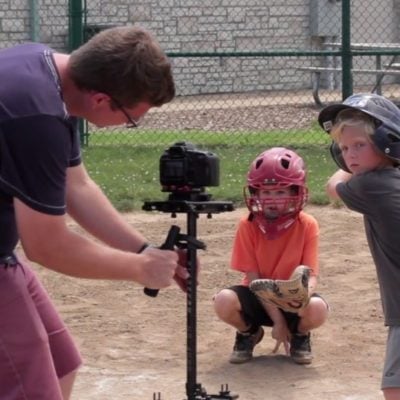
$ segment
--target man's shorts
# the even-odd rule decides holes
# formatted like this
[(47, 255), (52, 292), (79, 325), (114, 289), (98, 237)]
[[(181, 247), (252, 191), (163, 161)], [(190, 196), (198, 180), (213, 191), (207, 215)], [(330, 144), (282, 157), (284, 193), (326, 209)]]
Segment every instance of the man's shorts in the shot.
[[(228, 288), (237, 294), (241, 306), (243, 319), (246, 325), (257, 326), (273, 326), (273, 322), (263, 306), (256, 296), (247, 286), (239, 285), (235, 285)], [(288, 328), (291, 333), (298, 333), (298, 326), (300, 319), (299, 314), (283, 311), (281, 311), (286, 321)], [(321, 297), (320, 295), (313, 293), (313, 297)]]
[(390, 326), (389, 328), (386, 349), (386, 355), (383, 372), (381, 389), (393, 388), (400, 388), (400, 326)]
[(69, 333), (54, 307), (45, 290), (32, 270), (27, 264), (19, 261), (13, 265), (0, 264), (0, 399), (17, 400), (39, 399), (44, 400), (63, 400), (59, 385), (59, 379), (77, 369), (81, 363), (81, 357)]

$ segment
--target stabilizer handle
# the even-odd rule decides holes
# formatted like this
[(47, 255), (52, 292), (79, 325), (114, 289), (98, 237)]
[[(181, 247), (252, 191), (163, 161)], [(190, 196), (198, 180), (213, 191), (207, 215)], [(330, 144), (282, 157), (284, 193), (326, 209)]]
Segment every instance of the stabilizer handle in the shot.
[[(180, 230), (180, 227), (176, 226), (177, 225), (172, 225), (168, 233), (165, 241), (160, 247), (160, 249), (173, 250), (176, 243), (177, 245), (178, 242)], [(144, 287), (144, 293), (149, 296), (151, 297), (155, 297), (158, 295), (159, 289), (152, 289)]]

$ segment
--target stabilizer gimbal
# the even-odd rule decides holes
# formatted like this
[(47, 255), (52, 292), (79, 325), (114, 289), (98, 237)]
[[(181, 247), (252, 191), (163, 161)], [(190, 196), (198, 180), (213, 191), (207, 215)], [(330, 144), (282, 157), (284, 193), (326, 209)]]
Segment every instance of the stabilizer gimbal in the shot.
[[(197, 231), (197, 220), (200, 213), (205, 214), (210, 218), (215, 213), (229, 211), (233, 211), (233, 204), (229, 202), (209, 201), (210, 196), (205, 198), (203, 193), (202, 198), (196, 198), (197, 195), (192, 193), (185, 199), (180, 196), (175, 198), (173, 193), (167, 201), (145, 202), (143, 209), (147, 211), (159, 211), (171, 213), (172, 217), (176, 217), (176, 213), (186, 213), (187, 217), (187, 234), (181, 234), (178, 226), (172, 225), (170, 229), (165, 242), (160, 248), (171, 249), (175, 246), (187, 249), (187, 262), (186, 267), (189, 273), (187, 288), (187, 377), (186, 388), (187, 400), (210, 400), (214, 399), (235, 400), (240, 396), (231, 393), (228, 389), (228, 384), (222, 384), (219, 394), (208, 394), (201, 384), (196, 382), (197, 366), (196, 316), (197, 312), (197, 249), (206, 249), (206, 244), (196, 239)], [(145, 288), (145, 293), (154, 297), (158, 295), (158, 290), (150, 289)], [(153, 393), (153, 400), (161, 400), (161, 392)]]

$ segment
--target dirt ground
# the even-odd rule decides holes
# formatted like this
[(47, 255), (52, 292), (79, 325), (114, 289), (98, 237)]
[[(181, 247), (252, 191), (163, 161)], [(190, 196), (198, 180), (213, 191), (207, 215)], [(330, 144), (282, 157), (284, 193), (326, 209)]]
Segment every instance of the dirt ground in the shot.
[[(217, 319), (213, 312), (211, 299), (214, 293), (223, 287), (238, 282), (241, 275), (229, 270), (230, 249), (237, 222), (244, 209), (216, 214), (209, 220), (202, 214), (198, 220), (198, 238), (206, 243), (207, 251), (199, 251), (201, 263), (201, 275), (197, 293), (197, 380), (209, 395), (218, 394), (222, 384), (228, 384), (230, 390), (242, 400), (375, 400), (383, 399), (379, 389), (386, 337), (374, 267), (366, 244), (361, 216), (342, 208), (308, 206), (306, 210), (319, 220), (321, 231), (320, 257), (321, 263), (321, 274), (318, 292), (326, 298), (332, 307), (330, 317), (325, 325), (312, 333), (314, 361), (310, 366), (296, 365), (281, 352), (277, 355), (270, 354), (274, 345), (268, 329), (262, 343), (256, 347), (254, 359), (250, 363), (234, 366), (227, 361), (234, 341), (234, 330)], [(65, 277), (38, 267), (42, 279), (79, 344), (84, 361), (74, 389), (73, 400), (142, 400), (146, 399), (187, 400), (185, 385), (187, 380), (186, 325), (186, 295), (175, 286), (160, 292), (156, 299), (144, 295), (141, 287), (130, 283), (81, 280)], [(125, 215), (127, 219), (155, 243), (162, 243), (171, 224), (180, 225), (182, 234), (186, 232), (186, 215), (180, 213), (175, 220), (170, 215), (156, 212), (139, 212)]]

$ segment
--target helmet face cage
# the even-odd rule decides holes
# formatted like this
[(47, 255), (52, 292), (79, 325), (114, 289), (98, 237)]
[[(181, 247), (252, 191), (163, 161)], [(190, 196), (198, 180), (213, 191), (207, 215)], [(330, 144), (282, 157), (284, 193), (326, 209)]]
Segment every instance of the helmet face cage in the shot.
[[(266, 198), (263, 198), (259, 195), (260, 189), (255, 192), (246, 187), (244, 189), (244, 195), (247, 207), (261, 230), (267, 237), (269, 239), (275, 239), (288, 230), (295, 221), (299, 213), (305, 206), (308, 196), (308, 191), (306, 187), (298, 187), (298, 194), (290, 196), (270, 199)], [(268, 186), (268, 190), (272, 190), (272, 188)]]
[[(262, 153), (253, 161), (248, 174), (247, 184), (244, 189), (244, 197), (248, 210), (257, 223), (262, 232), (270, 239), (275, 239), (285, 232), (295, 221), (299, 213), (305, 206), (308, 196), (308, 191), (305, 182), (306, 176), (306, 172), (303, 160), (297, 154), (290, 150), (283, 148), (273, 148)], [(262, 195), (262, 191), (274, 191), (285, 188), (290, 188), (290, 194), (287, 196), (276, 196), (270, 197)]]

